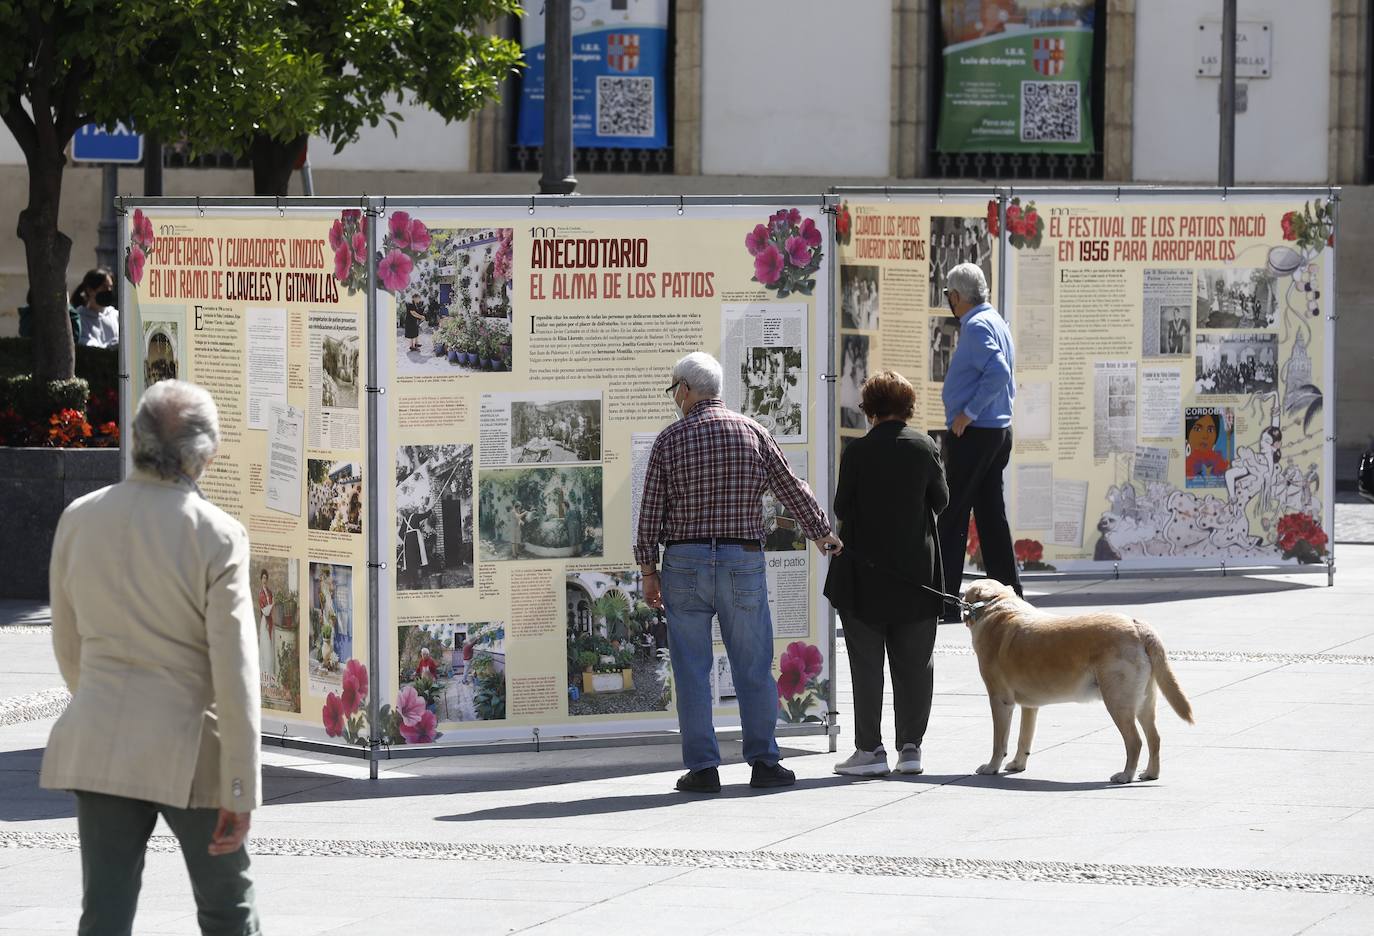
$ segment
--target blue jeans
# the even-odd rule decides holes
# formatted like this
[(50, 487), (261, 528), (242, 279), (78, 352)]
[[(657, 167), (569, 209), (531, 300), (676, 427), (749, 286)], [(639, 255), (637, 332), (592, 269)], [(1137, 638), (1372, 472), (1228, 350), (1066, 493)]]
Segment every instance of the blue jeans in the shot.
[(674, 679), (673, 689), (682, 739), (684, 765), (691, 771), (718, 766), (720, 759), (712, 718), (711, 672), (715, 662), (710, 629), (713, 615), (718, 617), (736, 691), (743, 732), (743, 755), (746, 762), (773, 765), (780, 759), (775, 733), (778, 711), (777, 685), (772, 673), (773, 635), (767, 597), (764, 554), (730, 544), (680, 544), (667, 547), (662, 566), (662, 594), (668, 622), (670, 656)]

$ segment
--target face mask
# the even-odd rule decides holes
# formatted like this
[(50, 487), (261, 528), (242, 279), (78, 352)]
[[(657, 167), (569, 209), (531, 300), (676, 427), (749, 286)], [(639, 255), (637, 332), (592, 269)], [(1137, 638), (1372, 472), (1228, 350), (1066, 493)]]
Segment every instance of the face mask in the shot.
[(686, 418), (686, 412), (685, 408), (686, 397), (684, 392), (682, 402), (679, 402), (676, 390), (673, 397), (673, 403), (675, 414), (675, 420), (681, 420)]
[(96, 293), (95, 297), (98, 304), (102, 306), (109, 306), (113, 305), (115, 298), (114, 292), (110, 290), (103, 290)]

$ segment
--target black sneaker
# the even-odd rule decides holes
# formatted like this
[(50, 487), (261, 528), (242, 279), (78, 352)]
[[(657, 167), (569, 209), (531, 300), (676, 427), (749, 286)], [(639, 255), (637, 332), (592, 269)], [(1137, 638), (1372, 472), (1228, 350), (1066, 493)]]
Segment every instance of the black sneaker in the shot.
[(715, 766), (699, 770), (689, 771), (681, 776), (676, 783), (676, 789), (681, 792), (690, 793), (720, 793), (721, 787), (718, 770)]
[(771, 788), (791, 786), (795, 784), (795, 773), (779, 764), (768, 765), (761, 762), (754, 762), (750, 784), (751, 788)]

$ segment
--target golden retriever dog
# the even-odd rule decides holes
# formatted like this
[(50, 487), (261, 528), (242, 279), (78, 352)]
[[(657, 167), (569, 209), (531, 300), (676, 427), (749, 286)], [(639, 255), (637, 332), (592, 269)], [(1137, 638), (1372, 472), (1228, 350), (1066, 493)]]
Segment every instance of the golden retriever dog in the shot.
[(1013, 706), (1021, 705), (1020, 734), (1016, 756), (1004, 767), (1009, 774), (1026, 769), (1039, 708), (1046, 704), (1102, 699), (1127, 748), (1125, 768), (1109, 778), (1115, 783), (1132, 782), (1143, 743), (1135, 724), (1138, 720), (1149, 746), (1149, 761), (1138, 779), (1151, 781), (1160, 777), (1160, 738), (1155, 726), (1155, 685), (1181, 719), (1193, 724), (1192, 708), (1175, 678), (1158, 635), (1148, 625), (1119, 613), (1099, 612), (1063, 617), (1042, 613), (1017, 596), (1011, 587), (987, 578), (972, 582), (963, 599), (974, 606), (966, 617), (980, 671), (986, 686), (993, 718), (993, 750), (989, 762), (977, 768), (977, 774), (997, 774), (1007, 754)]

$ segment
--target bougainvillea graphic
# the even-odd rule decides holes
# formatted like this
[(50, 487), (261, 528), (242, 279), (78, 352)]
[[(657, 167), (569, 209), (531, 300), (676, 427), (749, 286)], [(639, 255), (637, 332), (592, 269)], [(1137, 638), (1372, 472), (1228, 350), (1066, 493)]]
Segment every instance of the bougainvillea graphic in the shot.
[(811, 295), (815, 287), (815, 274), (819, 270), (822, 254), (822, 232), (813, 219), (803, 218), (797, 208), (781, 210), (771, 215), (765, 224), (759, 224), (746, 234), (745, 245), (754, 262), (753, 280), (774, 291), (780, 300), (792, 294)]
[(987, 204), (987, 211), (986, 215), (987, 227), (989, 235), (994, 238), (1000, 236), (999, 204), (996, 199), (990, 199)]
[(334, 253), (334, 277), (352, 295), (366, 287), (367, 279), (367, 264), (366, 241), (367, 219), (359, 209), (346, 209), (331, 225), (327, 240)]
[(1044, 551), (1043, 545), (1037, 540), (1027, 538), (1016, 540), (1013, 545), (1014, 554), (1017, 561), (1023, 571), (1054, 571), (1054, 567), (1043, 561)]
[(1040, 247), (1045, 225), (1044, 219), (1038, 212), (1034, 201), (1028, 201), (1023, 205), (1019, 197), (1013, 197), (1006, 207), (1006, 220), (1010, 246), (1017, 249), (1027, 248), (1036, 249)]
[(497, 233), (497, 246), (492, 259), (492, 271), (494, 279), (508, 283), (512, 280), (513, 242), (513, 228), (500, 228)]
[(853, 226), (851, 213), (847, 201), (841, 203), (836, 212), (835, 225), (836, 239), (839, 244), (847, 246), (851, 243)]
[(135, 209), (129, 232), (130, 244), (126, 250), (125, 267), (125, 278), (134, 286), (140, 285), (148, 255), (152, 253), (155, 243), (155, 236), (152, 221), (139, 209)]
[(378, 259), (378, 277), (382, 289), (399, 297), (409, 288), (413, 267), (428, 253), (432, 239), (426, 224), (404, 211), (395, 211), (389, 216)]
[(1316, 199), (1305, 203), (1301, 211), (1296, 210), (1285, 213), (1281, 219), (1282, 236), (1286, 240), (1295, 242), (1302, 249), (1312, 255), (1318, 253), (1325, 247), (1334, 245), (1334, 219), (1330, 200)]
[(1309, 564), (1321, 562), (1326, 553), (1328, 538), (1316, 520), (1306, 513), (1290, 513), (1279, 519), (1276, 530), (1277, 534), (1277, 543), (1285, 559), (1297, 559), (1300, 563)]
[(777, 682), (780, 709), (779, 718), (787, 723), (818, 722), (822, 720), (821, 716), (810, 711), (819, 701), (829, 699), (829, 680), (819, 679), (825, 667), (821, 650), (815, 645), (800, 641), (796, 641), (788, 644), (779, 658), (779, 674)]

